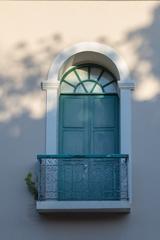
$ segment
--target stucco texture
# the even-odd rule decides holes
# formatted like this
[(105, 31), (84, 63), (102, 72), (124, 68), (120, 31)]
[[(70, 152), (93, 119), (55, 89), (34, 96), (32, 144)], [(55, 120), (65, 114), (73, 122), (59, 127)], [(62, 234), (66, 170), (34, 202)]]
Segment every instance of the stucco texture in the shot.
[[(160, 101), (160, 69), (159, 65), (160, 49), (159, 41), (160, 37), (160, 1), (106, 1), (70, 2), (66, 1), (22, 2), (10, 2), (0, 2), (0, 51), (1, 55), (0, 62), (0, 144), (1, 148), (0, 153), (1, 158), (0, 177), (0, 201), (1, 205), (0, 218), (0, 238), (4, 240), (33, 240), (37, 239), (76, 240), (86, 239), (99, 240), (112, 239), (125, 240), (155, 240), (159, 240), (160, 206), (160, 192), (159, 188), (160, 176), (159, 172), (160, 166), (159, 158), (160, 154), (159, 140), (160, 132), (160, 113), (159, 109)], [(28, 171), (32, 170), (36, 160), (36, 154), (45, 152), (45, 93), (40, 90), (40, 83), (47, 78), (47, 73), (54, 58), (61, 50), (73, 44), (85, 41), (97, 41), (108, 45), (115, 49), (125, 60), (129, 67), (132, 77), (137, 85), (133, 95), (132, 139), (133, 149), (133, 206), (130, 214), (56, 214), (47, 216), (39, 215), (35, 209), (35, 202), (27, 190), (24, 179)]]

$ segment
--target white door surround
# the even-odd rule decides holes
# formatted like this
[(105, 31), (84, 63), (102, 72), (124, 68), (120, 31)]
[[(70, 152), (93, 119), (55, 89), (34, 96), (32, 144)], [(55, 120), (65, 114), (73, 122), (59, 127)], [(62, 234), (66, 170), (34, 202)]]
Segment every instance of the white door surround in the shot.
[(47, 100), (46, 115), (46, 154), (57, 154), (58, 142), (58, 104), (59, 88), (60, 80), (65, 70), (74, 65), (84, 63), (96, 63), (105, 67), (112, 72), (115, 76), (117, 80), (119, 89), (120, 103), (120, 153), (125, 154), (129, 154), (129, 198), (130, 204), (132, 199), (131, 192), (131, 175), (132, 155), (131, 132), (131, 92), (134, 88), (134, 83), (131, 78), (129, 72), (128, 68), (125, 62), (119, 54), (113, 49), (105, 45), (99, 43), (91, 42), (83, 42), (75, 45), (59, 53), (53, 62), (49, 70), (47, 81), (42, 81), (42, 89), (46, 91)]

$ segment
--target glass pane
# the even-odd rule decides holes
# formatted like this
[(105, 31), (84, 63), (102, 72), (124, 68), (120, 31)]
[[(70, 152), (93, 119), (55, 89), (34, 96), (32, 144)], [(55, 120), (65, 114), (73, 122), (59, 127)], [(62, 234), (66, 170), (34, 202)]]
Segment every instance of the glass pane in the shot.
[(99, 80), (99, 83), (103, 85), (102, 86), (108, 83), (110, 83), (108, 82), (115, 80), (113, 78), (109, 73), (105, 72), (104, 72)]
[(83, 86), (82, 85), (81, 83), (76, 89), (76, 93), (86, 93), (86, 91), (85, 91)]
[(103, 91), (101, 87), (97, 84), (94, 89), (93, 92), (94, 93), (103, 93)]
[(74, 90), (74, 88), (66, 83), (64, 82), (62, 82), (61, 87), (61, 93), (72, 93)]
[(71, 72), (66, 76), (64, 80), (68, 81), (69, 82), (75, 86), (79, 83), (79, 81), (74, 71)]
[(97, 80), (97, 79), (100, 75), (102, 71), (102, 69), (100, 68), (95, 67), (91, 67), (90, 72), (90, 79), (93, 80)]
[(116, 85), (115, 84), (111, 84), (105, 87), (104, 88), (104, 92), (109, 93), (116, 93), (117, 92), (116, 89)]
[(88, 92), (89, 93), (90, 93), (95, 84), (95, 82), (87, 81), (89, 82), (84, 82), (84, 84)]
[(88, 80), (88, 69), (86, 66), (85, 68), (77, 69), (76, 70), (77, 73), (82, 81), (84, 80)]

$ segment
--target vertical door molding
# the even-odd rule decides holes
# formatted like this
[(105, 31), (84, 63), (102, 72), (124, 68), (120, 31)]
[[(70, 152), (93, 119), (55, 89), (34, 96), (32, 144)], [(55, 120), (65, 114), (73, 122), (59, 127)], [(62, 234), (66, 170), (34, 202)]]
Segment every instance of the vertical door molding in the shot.
[[(129, 155), (128, 169), (128, 192), (129, 200), (131, 203), (132, 195), (131, 197), (132, 189), (132, 151), (131, 132), (132, 127), (131, 124), (132, 117), (131, 113), (132, 113), (131, 107), (132, 109), (131, 103), (132, 99), (131, 95), (131, 91), (135, 88), (134, 87), (133, 83), (128, 81), (129, 82), (125, 83), (118, 82), (118, 84), (120, 91), (120, 153), (124, 153)], [(125, 186), (123, 186), (123, 182), (122, 180), (121, 183), (121, 189), (125, 189)], [(123, 181), (125, 182), (127, 182), (127, 181)]]
[(59, 82), (57, 81), (53, 82), (42, 82), (42, 90), (45, 90), (46, 92), (46, 138), (45, 142), (46, 154), (54, 154), (58, 153), (58, 96)]

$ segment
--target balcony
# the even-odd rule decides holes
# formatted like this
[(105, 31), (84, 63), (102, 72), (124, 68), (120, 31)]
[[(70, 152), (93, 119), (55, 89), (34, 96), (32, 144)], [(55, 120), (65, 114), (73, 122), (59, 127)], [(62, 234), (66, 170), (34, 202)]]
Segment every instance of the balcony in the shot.
[(124, 154), (110, 154), (106, 155), (37, 155), (38, 163), (38, 172), (37, 176), (38, 180), (38, 193), (37, 210), (40, 212), (58, 212), (71, 211), (80, 212), (78, 211), (87, 212), (98, 212), (96, 211), (105, 212), (129, 212), (130, 208), (130, 204), (128, 186), (129, 173), (128, 168), (128, 155)]

